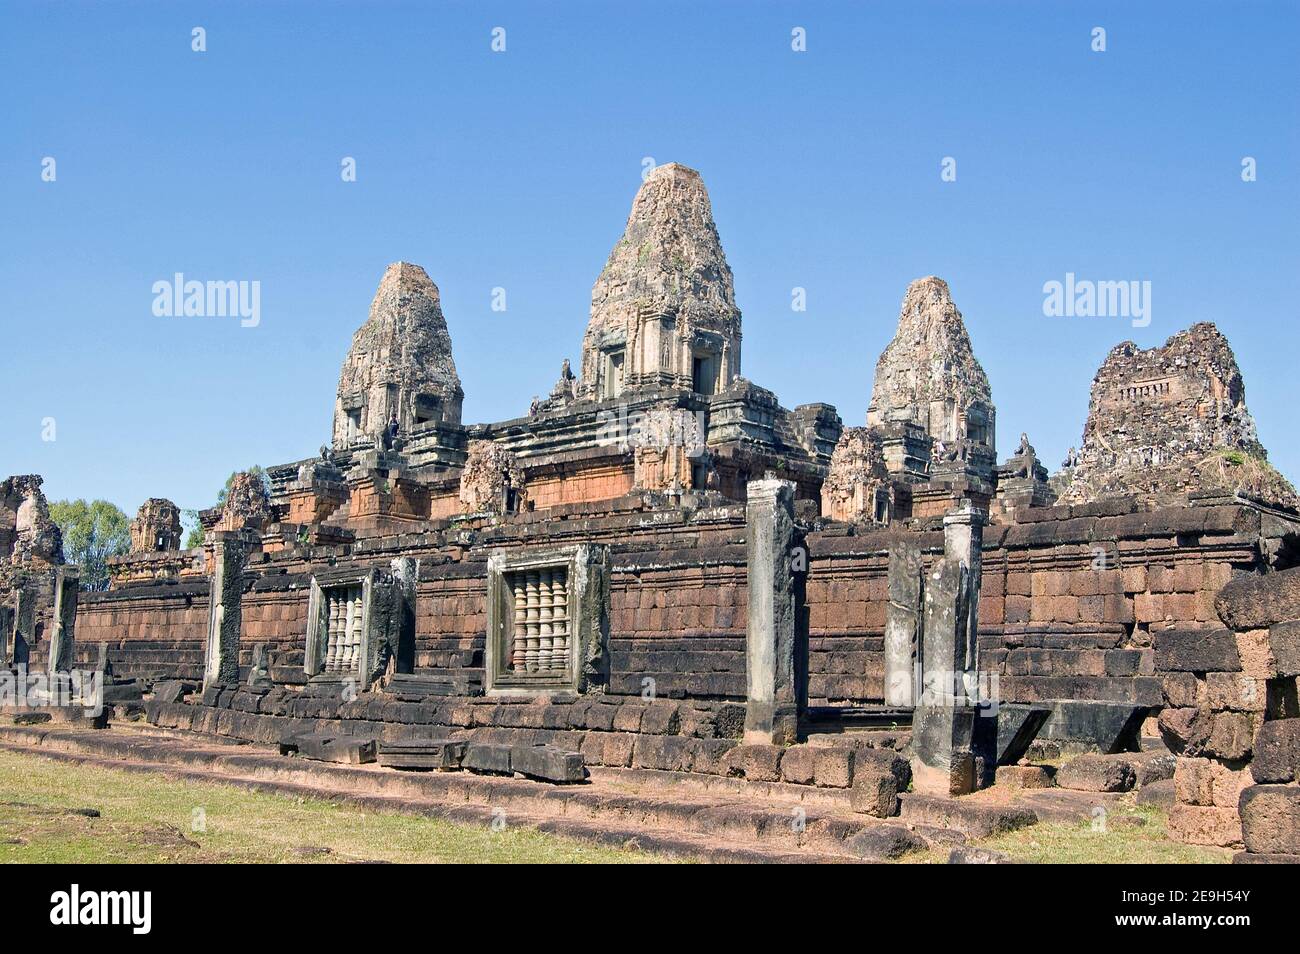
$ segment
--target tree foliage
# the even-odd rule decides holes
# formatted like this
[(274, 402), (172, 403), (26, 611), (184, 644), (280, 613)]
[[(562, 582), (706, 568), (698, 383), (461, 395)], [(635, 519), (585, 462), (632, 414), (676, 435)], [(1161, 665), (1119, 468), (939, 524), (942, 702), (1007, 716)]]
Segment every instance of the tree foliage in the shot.
[(98, 500), (88, 503), (84, 499), (55, 501), (49, 507), (51, 519), (58, 525), (62, 533), (65, 559), (79, 567), (82, 588), (93, 590), (107, 589), (109, 580), (107, 561), (109, 557), (125, 554), (130, 550), (130, 520), (124, 512), (108, 501)]

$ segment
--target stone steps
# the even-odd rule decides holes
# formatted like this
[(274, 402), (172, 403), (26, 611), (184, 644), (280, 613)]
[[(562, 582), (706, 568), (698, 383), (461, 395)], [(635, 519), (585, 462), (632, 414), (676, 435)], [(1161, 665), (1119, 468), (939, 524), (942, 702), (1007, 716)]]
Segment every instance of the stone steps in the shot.
[[(633, 843), (646, 850), (716, 862), (850, 862), (885, 859), (878, 851), (921, 847), (925, 844), (896, 824), (825, 812), (821, 805), (755, 804), (753, 798), (680, 792), (617, 790), (613, 779), (600, 778), (585, 786), (557, 787), (520, 779), (456, 773), (409, 773), (364, 766), (345, 766), (281, 757), (257, 746), (214, 746), (204, 740), (183, 740), (142, 731), (73, 732), (0, 727), (0, 746), (56, 757), (280, 792), (303, 794), (365, 806), (488, 825), (503, 814), (507, 822), (611, 845)], [(620, 783), (634, 789), (636, 777)]]
[[(647, 851), (722, 862), (851, 862), (889, 858), (930, 845), (948, 846), (963, 841), (962, 831), (982, 833), (990, 821), (974, 824), (957, 808), (913, 802), (904, 819), (872, 819), (849, 811), (847, 790), (685, 775), (681, 773), (605, 768), (592, 772), (589, 784), (558, 786), (511, 777), (475, 775), (468, 772), (402, 772), (378, 766), (344, 766), (281, 756), (257, 745), (233, 746), (138, 726), (95, 732), (89, 730), (0, 727), (0, 745), (43, 754), (281, 792), (294, 793), (487, 825), (504, 813), (508, 822), (612, 845), (633, 841)], [(1020, 821), (1031, 824), (1033, 812), (1026, 812)]]

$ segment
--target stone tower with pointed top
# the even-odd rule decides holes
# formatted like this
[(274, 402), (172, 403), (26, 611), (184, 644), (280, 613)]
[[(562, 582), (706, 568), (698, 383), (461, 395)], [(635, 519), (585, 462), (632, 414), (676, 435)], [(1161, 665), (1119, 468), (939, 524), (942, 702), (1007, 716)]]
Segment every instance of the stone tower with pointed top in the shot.
[(741, 317), (734, 298), (733, 277), (722, 249), (705, 186), (698, 171), (671, 162), (651, 170), (637, 194), (623, 234), (593, 287), (590, 321), (584, 336), (580, 396), (598, 400), (616, 397), (625, 390), (676, 389), (712, 394), (725, 389), (740, 373)]
[(896, 334), (878, 360), (867, 418), (867, 426), (873, 428), (906, 421), (923, 427), (933, 440), (950, 448), (964, 441), (991, 449), (995, 447), (995, 414), (988, 378), (974, 354), (961, 314), (952, 300), (947, 282), (931, 275), (912, 282), (903, 299)]
[(367, 320), (355, 334), (340, 375), (333, 426), (333, 445), (338, 449), (374, 443), (395, 416), (403, 436), (435, 424), (460, 425), (464, 393), (454, 364), (449, 333), (440, 305), (439, 290), (421, 266), (399, 261), (387, 267), (372, 303)]

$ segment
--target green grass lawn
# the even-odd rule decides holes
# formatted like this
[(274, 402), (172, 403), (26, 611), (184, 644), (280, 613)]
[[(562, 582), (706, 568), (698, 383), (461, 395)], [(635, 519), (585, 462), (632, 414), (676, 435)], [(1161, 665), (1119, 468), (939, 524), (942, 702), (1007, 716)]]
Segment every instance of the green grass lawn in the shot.
[[(1104, 827), (1094, 827), (1091, 822), (1068, 824), (1045, 822), (972, 843), (977, 846), (1005, 852), (1018, 862), (1056, 864), (1229, 864), (1232, 854), (1230, 850), (1184, 844), (1168, 839), (1164, 811), (1154, 807), (1119, 804), (1110, 809)], [(940, 863), (946, 861), (947, 852), (931, 851), (907, 856), (902, 860), (912, 863)]]
[(1042, 823), (982, 841), (979, 846), (1005, 851), (1020, 861), (1039, 863), (1160, 864), (1222, 864), (1230, 862), (1232, 854), (1230, 850), (1184, 844), (1168, 839), (1164, 811), (1150, 806), (1122, 805), (1110, 810), (1103, 828), (1095, 828), (1089, 821), (1074, 825)]
[(92, 863), (347, 862), (370, 861), (469, 863), (626, 863), (664, 861), (648, 853), (600, 847), (508, 825), (500, 831), (396, 813), (369, 812), (323, 800), (253, 792), (226, 785), (175, 780), (156, 775), (61, 762), (35, 755), (0, 750), (0, 861), (11, 863)]

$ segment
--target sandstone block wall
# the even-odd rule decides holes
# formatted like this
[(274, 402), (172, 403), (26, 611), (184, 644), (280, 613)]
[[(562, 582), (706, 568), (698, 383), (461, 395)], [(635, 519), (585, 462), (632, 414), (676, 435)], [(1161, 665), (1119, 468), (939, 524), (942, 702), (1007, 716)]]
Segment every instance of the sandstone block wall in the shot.
[(1297, 701), (1300, 645), (1300, 568), (1231, 582), (1217, 595), (1216, 606), (1226, 627), (1206, 631), (1165, 630), (1156, 636), (1157, 665), (1185, 676), (1189, 684), (1184, 705), (1161, 712), (1159, 723), (1162, 737), (1179, 756), (1175, 772), (1175, 803), (1169, 814), (1169, 835), (1184, 842), (1246, 848), (1237, 860), (1300, 862), (1300, 705)]
[[(347, 546), (300, 546), (262, 555), (245, 598), (242, 666), (250, 664), (253, 644), (266, 642), (275, 683), (300, 684), (311, 567), (329, 563), (385, 564), (400, 554), (421, 559), (416, 598), (416, 671), (481, 677), (486, 643), (487, 558), (494, 550), (589, 542), (609, 545), (611, 562), (608, 627), (610, 693), (738, 702), (745, 696), (746, 579), (743, 517), (737, 507), (691, 514), (646, 508), (639, 498), (625, 498), (599, 515), (582, 505), (565, 505), (545, 514), (523, 513), (505, 522), (479, 521), (365, 538)], [(1171, 663), (1158, 647), (1162, 631), (1222, 630), (1214, 596), (1232, 576), (1259, 572), (1259, 513), (1244, 506), (1185, 507), (1130, 513), (1119, 503), (1028, 511), (1043, 520), (986, 528), (980, 608), (981, 669), (997, 675), (999, 697), (1011, 703), (1081, 698), (1171, 709), (1198, 705), (1203, 677)], [(884, 697), (883, 641), (889, 549), (899, 534), (910, 534), (932, 560), (942, 549), (942, 533), (881, 529), (856, 531), (834, 524), (806, 533), (807, 574), (803, 577), (798, 625), (808, 647), (800, 661), (811, 706), (880, 704)], [(107, 642), (114, 667), (128, 674), (199, 675), (207, 612), (206, 580), (201, 578), (163, 584), (134, 585), (105, 594), (85, 594), (77, 630), (79, 651), (91, 658), (96, 642)]]

